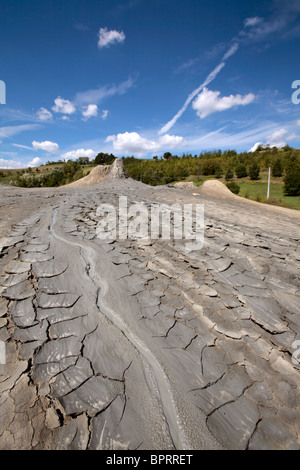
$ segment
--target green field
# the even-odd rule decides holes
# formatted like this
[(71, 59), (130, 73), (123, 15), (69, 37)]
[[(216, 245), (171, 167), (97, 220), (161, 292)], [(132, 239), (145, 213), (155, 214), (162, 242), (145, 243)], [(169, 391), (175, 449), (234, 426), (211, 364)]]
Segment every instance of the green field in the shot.
[[(262, 172), (259, 181), (250, 181), (249, 177), (240, 179), (236, 178), (232, 180), (240, 186), (240, 191), (238, 195), (255, 201), (285, 207), (296, 210), (300, 210), (300, 196), (293, 197), (284, 195), (284, 184), (282, 178), (277, 178), (271, 177), (270, 186), (270, 191), (269, 200), (267, 200), (268, 174), (267, 172)], [(196, 175), (192, 175), (184, 179), (184, 181), (193, 181), (196, 186), (201, 186), (207, 179), (215, 179), (214, 176), (201, 177), (198, 179)], [(227, 183), (223, 177), (218, 180), (224, 184)]]
[[(270, 188), (269, 203), (277, 205), (281, 205), (288, 208), (300, 210), (300, 197), (298, 196), (293, 197), (284, 195), (284, 185), (277, 183), (271, 183)], [(257, 182), (244, 181), (242, 182), (236, 182), (239, 184), (240, 188), (239, 196), (246, 197), (253, 200), (257, 200), (259, 202), (267, 202), (267, 183), (256, 181)]]

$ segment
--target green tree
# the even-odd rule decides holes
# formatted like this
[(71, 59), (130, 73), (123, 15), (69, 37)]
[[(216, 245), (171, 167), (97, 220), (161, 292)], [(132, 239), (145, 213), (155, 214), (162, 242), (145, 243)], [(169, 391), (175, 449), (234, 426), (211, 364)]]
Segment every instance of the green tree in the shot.
[(248, 175), (246, 166), (243, 164), (239, 164), (235, 169), (236, 176), (239, 178), (247, 177), (247, 175)]
[(274, 163), (272, 167), (272, 176), (277, 177), (282, 177), (283, 173), (283, 167), (282, 162), (280, 158), (277, 158)]
[(64, 163), (62, 168), (64, 173), (65, 178), (71, 182), (76, 172), (81, 168), (79, 163), (71, 160), (67, 160), (69, 161)]
[(164, 160), (167, 160), (171, 158), (172, 157), (172, 153), (168, 152), (165, 152), (163, 156)]
[(220, 165), (217, 164), (215, 168), (215, 177), (218, 179), (222, 178), (223, 174), (223, 171)]
[(111, 165), (114, 161), (116, 158), (113, 154), (109, 154), (101, 152), (95, 157), (95, 164), (98, 165)]
[(300, 195), (300, 163), (299, 161), (295, 161), (288, 169), (284, 178), (284, 194), (288, 196), (296, 196)]
[(79, 157), (78, 160), (77, 160), (80, 165), (85, 165), (89, 163), (89, 158), (87, 157)]
[(215, 162), (216, 161), (208, 159), (210, 160), (205, 160), (202, 165), (202, 174), (205, 176), (211, 175), (215, 175), (215, 174), (217, 167)]
[(260, 169), (257, 163), (253, 163), (250, 167), (249, 170), (249, 174), (250, 180), (257, 180), (259, 179)]
[(225, 175), (225, 180), (228, 181), (232, 180), (234, 176), (233, 170), (230, 168), (229, 167)]

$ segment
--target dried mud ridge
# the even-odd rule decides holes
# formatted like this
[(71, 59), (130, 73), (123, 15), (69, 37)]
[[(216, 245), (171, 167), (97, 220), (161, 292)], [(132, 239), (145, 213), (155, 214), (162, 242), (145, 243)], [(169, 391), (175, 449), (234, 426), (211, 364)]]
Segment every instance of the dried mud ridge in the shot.
[[(300, 449), (300, 367), (292, 363), (293, 341), (300, 339), (299, 232), (299, 217), (245, 204), (236, 200), (221, 200), (182, 189), (152, 188), (127, 179), (81, 189), (23, 190), (21, 199), (19, 189), (1, 187), (2, 213), (7, 228), (1, 240), (0, 276), (0, 340), (6, 343), (6, 365), (0, 365), (0, 449)], [(130, 202), (142, 201), (148, 206), (154, 202), (202, 202), (205, 206), (205, 241), (202, 250), (187, 252), (185, 242), (156, 240), (147, 242), (131, 240), (103, 243), (96, 237), (96, 209), (103, 201), (118, 205), (118, 197), (125, 194)]]

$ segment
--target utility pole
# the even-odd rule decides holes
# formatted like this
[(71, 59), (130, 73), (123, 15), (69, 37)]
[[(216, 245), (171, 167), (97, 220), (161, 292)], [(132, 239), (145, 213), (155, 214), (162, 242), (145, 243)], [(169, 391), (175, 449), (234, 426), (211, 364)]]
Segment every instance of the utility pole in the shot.
[(270, 181), (271, 169), (269, 166), (268, 179), (268, 186), (267, 195), (267, 199), (269, 199), (270, 191)]

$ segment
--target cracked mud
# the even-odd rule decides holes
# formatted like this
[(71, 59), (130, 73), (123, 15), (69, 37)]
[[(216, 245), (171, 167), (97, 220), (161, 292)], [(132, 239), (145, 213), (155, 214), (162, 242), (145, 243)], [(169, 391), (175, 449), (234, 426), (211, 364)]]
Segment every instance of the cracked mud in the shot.
[[(217, 199), (204, 193), (165, 187), (152, 188), (128, 179), (105, 182), (91, 187), (29, 190), (1, 186), (0, 292), (0, 340), (6, 344), (6, 364), (0, 364), (0, 449), (300, 449), (300, 367), (292, 362), (293, 342), (300, 338), (299, 229), (299, 213), (284, 210), (278, 211), (238, 200)], [(96, 237), (97, 207), (105, 202), (118, 206), (118, 198), (126, 193), (130, 202), (142, 202), (148, 207), (153, 203), (203, 203), (205, 210), (205, 236), (202, 250), (187, 252), (184, 242), (169, 240), (118, 240), (105, 243)]]

